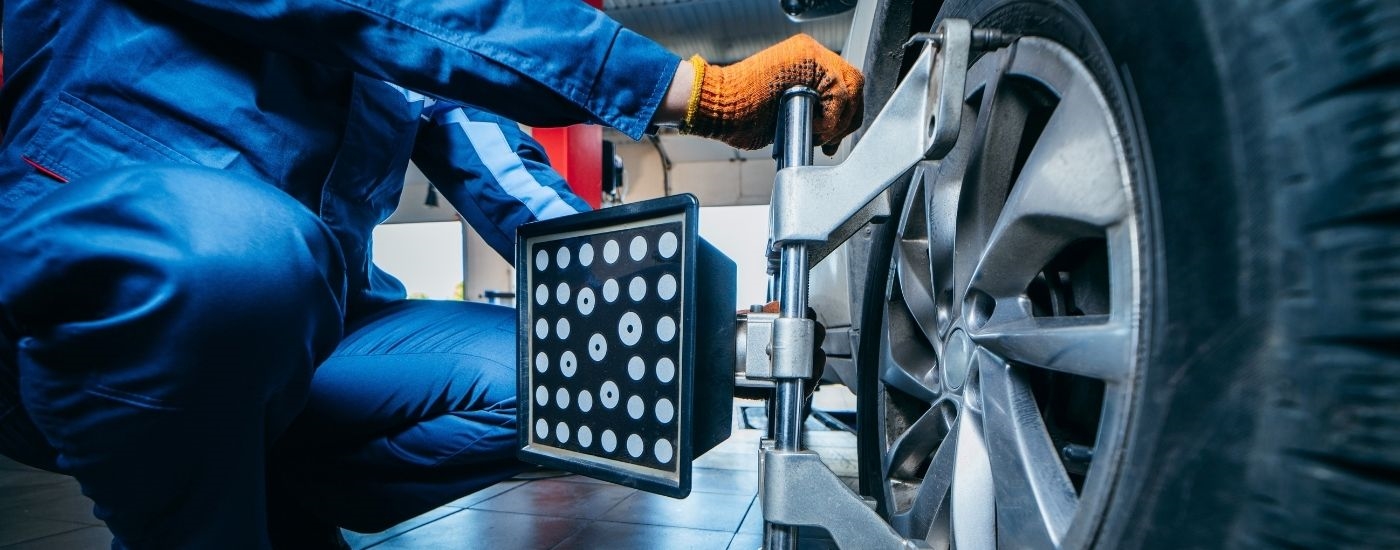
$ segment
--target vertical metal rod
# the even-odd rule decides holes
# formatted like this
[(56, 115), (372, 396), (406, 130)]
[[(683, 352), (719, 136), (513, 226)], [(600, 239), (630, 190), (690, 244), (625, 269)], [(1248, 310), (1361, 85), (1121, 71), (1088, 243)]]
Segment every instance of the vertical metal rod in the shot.
[[(809, 88), (797, 87), (785, 92), (782, 102), (778, 138), (775, 149), (782, 151), (778, 161), (778, 168), (809, 165), (813, 162), (812, 113), (817, 94)], [(784, 243), (781, 247), (778, 276), (778, 296), (781, 304), (780, 317), (805, 318), (808, 302), (808, 253), (806, 245), (801, 243)], [(801, 433), (805, 393), (802, 378), (777, 379), (774, 400), (773, 436), (776, 450), (787, 451), (801, 451)], [(765, 530), (765, 543), (767, 550), (793, 550), (796, 546), (796, 527), (767, 524)]]

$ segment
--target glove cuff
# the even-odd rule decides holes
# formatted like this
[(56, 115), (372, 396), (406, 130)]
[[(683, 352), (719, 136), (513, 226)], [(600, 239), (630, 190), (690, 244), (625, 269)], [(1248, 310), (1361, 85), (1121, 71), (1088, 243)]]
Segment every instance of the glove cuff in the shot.
[(695, 54), (689, 60), (694, 70), (694, 78), (691, 92), (687, 104), (686, 112), (682, 121), (681, 132), (687, 132), (693, 127), (696, 114), (698, 110), (701, 96), (705, 73), (708, 64), (699, 54)]

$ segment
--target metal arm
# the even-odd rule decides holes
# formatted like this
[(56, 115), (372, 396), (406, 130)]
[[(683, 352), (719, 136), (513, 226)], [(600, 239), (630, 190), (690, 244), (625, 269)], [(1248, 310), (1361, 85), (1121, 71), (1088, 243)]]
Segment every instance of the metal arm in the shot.
[(876, 513), (871, 504), (845, 486), (815, 453), (802, 451), (801, 430), (805, 379), (811, 376), (812, 321), (805, 318), (808, 300), (808, 273), (812, 250), (829, 251), (859, 225), (853, 218), (919, 161), (941, 159), (955, 144), (961, 124), (966, 75), (971, 48), (998, 48), (1009, 43), (1010, 37), (984, 31), (977, 35), (966, 20), (949, 19), (942, 22), (934, 34), (918, 36), (926, 45), (917, 62), (843, 164), (827, 167), (812, 167), (811, 112), (815, 94), (806, 88), (791, 89), (784, 95), (777, 146), (781, 153), (772, 203), (771, 242), (780, 255), (777, 288), (782, 310), (771, 329), (772, 363), (766, 374), (775, 381), (773, 441), (765, 441), (760, 450), (760, 494), (765, 522), (765, 547), (769, 550), (794, 549), (796, 525), (824, 525), (840, 548), (927, 548), (923, 541), (904, 540)]

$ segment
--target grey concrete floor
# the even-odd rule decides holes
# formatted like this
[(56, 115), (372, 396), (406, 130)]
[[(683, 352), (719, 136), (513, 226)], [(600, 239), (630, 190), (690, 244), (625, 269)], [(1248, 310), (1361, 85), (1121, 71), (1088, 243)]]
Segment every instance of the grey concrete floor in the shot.
[[(506, 550), (523, 549), (755, 549), (761, 547), (763, 523), (757, 495), (757, 447), (761, 432), (743, 425), (743, 407), (752, 413), (755, 401), (736, 404), (734, 436), (695, 461), (692, 495), (680, 501), (574, 475), (504, 481), (376, 534), (344, 533), (354, 549), (445, 548)], [(72, 477), (35, 470), (0, 456), (0, 550), (87, 549), (110, 548), (111, 534), (91, 513), (92, 501), (83, 496)], [(856, 469), (855, 436), (809, 419), (806, 434), (807, 447), (819, 452), (833, 470), (853, 485)], [(854, 397), (842, 388), (829, 386), (816, 393), (818, 410), (854, 410)], [(833, 547), (820, 530), (802, 532), (800, 548), (808, 549)]]

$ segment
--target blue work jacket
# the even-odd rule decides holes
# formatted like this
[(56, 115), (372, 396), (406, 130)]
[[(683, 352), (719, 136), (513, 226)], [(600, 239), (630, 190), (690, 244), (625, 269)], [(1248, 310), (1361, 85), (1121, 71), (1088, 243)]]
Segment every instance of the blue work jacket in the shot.
[(338, 237), (347, 262), (349, 306), (403, 295), (402, 286), (373, 267), (369, 252), (371, 230), (395, 209), (410, 158), (496, 249), (511, 259), (515, 225), (586, 208), (549, 167), (540, 149), (511, 120), (539, 127), (585, 122), (609, 125), (636, 139), (646, 131), (680, 59), (579, 1), (505, 0), (159, 0), (10, 0), (4, 3), (4, 85), (0, 92), (4, 133), (0, 156), (0, 224), (8, 224), (29, 204), (68, 181), (142, 163), (189, 163), (233, 171), (277, 187), (320, 216)]

